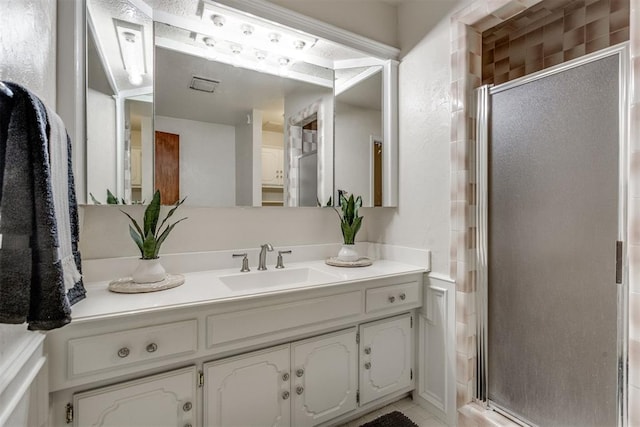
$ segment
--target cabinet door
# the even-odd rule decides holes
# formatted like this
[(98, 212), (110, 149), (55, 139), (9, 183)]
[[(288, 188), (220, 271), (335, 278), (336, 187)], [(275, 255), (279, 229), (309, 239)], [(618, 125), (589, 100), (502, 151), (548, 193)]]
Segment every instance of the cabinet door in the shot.
[(204, 426), (244, 427), (290, 426), (290, 382), (289, 377), (290, 349), (287, 345), (204, 364), (205, 374), (204, 403)]
[(413, 339), (413, 333), (411, 315), (408, 314), (361, 325), (360, 358), (360, 403), (365, 404), (378, 398), (412, 385)]
[(262, 148), (262, 185), (283, 185), (283, 150), (275, 148)]
[(74, 426), (128, 426), (179, 427), (196, 424), (196, 370), (194, 366), (112, 386), (99, 388), (88, 392), (79, 393), (74, 395)]
[(357, 391), (357, 358), (356, 327), (347, 330), (303, 341), (292, 344), (292, 393), (294, 397), (292, 404), (293, 423), (296, 427), (313, 426), (353, 410), (357, 407), (356, 395)]

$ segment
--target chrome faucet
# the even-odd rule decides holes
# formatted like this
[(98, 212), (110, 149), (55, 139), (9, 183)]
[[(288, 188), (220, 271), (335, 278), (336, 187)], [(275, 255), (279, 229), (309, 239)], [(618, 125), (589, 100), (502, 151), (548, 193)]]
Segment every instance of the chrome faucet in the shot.
[(266, 252), (269, 251), (273, 251), (273, 247), (270, 243), (266, 243), (262, 245), (261, 244), (260, 248), (258, 268), (256, 269), (261, 270), (266, 270)]

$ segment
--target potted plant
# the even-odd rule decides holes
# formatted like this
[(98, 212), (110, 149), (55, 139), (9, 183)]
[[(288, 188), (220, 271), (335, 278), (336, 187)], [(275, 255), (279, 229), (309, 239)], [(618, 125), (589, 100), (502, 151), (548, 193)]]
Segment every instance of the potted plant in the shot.
[(150, 204), (146, 207), (142, 227), (138, 223), (133, 217), (126, 212), (122, 211), (131, 221), (129, 228), (130, 235), (140, 250), (141, 256), (140, 262), (137, 269), (133, 273), (132, 278), (135, 283), (149, 283), (161, 281), (166, 278), (166, 272), (162, 266), (159, 259), (159, 253), (161, 246), (175, 226), (187, 218), (183, 218), (170, 224), (167, 222), (179, 206), (184, 202), (185, 198), (179, 200), (167, 214), (158, 226), (161, 207), (161, 194), (157, 189)]
[(362, 205), (362, 200), (361, 196), (354, 197), (352, 194), (347, 199), (341, 192), (339, 203), (341, 210), (334, 208), (340, 219), (341, 223), (341, 229), (343, 237), (343, 245), (339, 252), (338, 258), (341, 261), (351, 262), (359, 260), (359, 256), (355, 248), (355, 238), (362, 224), (363, 217), (358, 215), (358, 210)]

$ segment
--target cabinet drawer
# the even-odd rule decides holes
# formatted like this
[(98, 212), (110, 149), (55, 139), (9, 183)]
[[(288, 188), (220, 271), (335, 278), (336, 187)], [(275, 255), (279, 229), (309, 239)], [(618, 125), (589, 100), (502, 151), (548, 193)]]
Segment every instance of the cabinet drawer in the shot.
[(193, 319), (179, 322), (116, 332), (68, 340), (68, 374), (70, 378), (110, 369), (192, 353), (197, 350), (197, 320)]
[(420, 290), (418, 281), (414, 281), (405, 283), (370, 289), (366, 290), (366, 311), (367, 313), (418, 304), (420, 303)]
[(357, 315), (361, 314), (361, 291), (355, 291), (342, 294), (287, 303), (223, 314), (208, 316), (207, 321), (207, 344), (209, 348), (213, 346), (282, 331), (288, 329), (314, 324)]

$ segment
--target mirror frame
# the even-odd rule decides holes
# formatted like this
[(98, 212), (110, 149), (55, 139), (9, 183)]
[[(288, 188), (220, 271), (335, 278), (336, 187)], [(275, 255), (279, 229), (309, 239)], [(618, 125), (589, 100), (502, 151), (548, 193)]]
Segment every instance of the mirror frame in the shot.
[[(383, 128), (382, 137), (384, 146), (383, 167), (383, 200), (382, 207), (398, 207), (398, 65), (399, 49), (384, 44), (339, 28), (332, 25), (263, 0), (215, 0), (220, 3), (246, 13), (284, 25), (345, 46), (373, 56), (369, 65), (383, 65)], [(80, 112), (82, 119), (82, 127), (78, 126), (77, 121), (72, 119), (77, 131), (76, 140), (83, 143), (75, 143), (76, 155), (81, 161), (76, 163), (76, 174), (83, 183), (77, 187), (81, 190), (78, 199), (80, 203), (87, 203), (86, 184), (87, 174), (86, 163), (87, 159), (86, 146), (86, 81), (87, 5), (86, 0), (75, 2), (74, 21), (74, 34), (81, 37), (80, 41), (72, 44), (73, 56), (81, 66), (75, 67), (76, 75), (82, 77), (75, 80), (73, 93), (64, 99), (75, 119)], [(133, 5), (149, 16), (153, 22), (161, 22), (167, 24), (174, 25), (182, 19), (166, 12), (154, 9), (142, 0), (127, 0)], [(336, 61), (334, 69), (362, 66), (362, 61)]]

